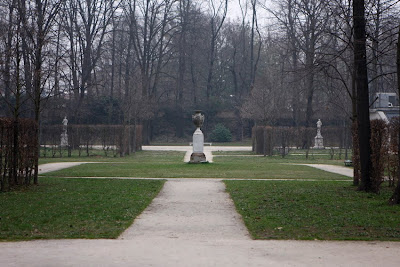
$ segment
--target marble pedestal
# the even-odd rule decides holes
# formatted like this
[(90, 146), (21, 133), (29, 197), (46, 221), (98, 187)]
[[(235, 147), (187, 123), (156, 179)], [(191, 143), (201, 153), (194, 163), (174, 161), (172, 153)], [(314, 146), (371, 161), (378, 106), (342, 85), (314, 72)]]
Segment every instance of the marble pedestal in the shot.
[(323, 141), (323, 137), (321, 135), (317, 135), (315, 138), (315, 143), (313, 148), (316, 149), (324, 149)]
[(193, 136), (193, 152), (191, 155), (189, 164), (190, 163), (203, 163), (207, 162), (204, 152), (204, 136), (202, 132), (199, 127), (198, 127), (194, 133)]
[(68, 134), (66, 133), (62, 133), (61, 136), (61, 147), (67, 147), (68, 145)]

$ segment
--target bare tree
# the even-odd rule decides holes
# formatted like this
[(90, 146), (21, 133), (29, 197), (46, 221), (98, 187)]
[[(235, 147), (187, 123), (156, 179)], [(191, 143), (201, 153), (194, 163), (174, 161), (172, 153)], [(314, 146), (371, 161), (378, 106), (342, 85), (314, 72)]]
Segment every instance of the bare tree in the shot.
[[(7, 31), (5, 35), (4, 46), (4, 67), (3, 71), (4, 91), (4, 100), (6, 103), (10, 103), (11, 87), (11, 59), (13, 54), (12, 52), (13, 34), (15, 33), (14, 18), (14, 14), (16, 7), (16, 0), (7, 1), (8, 13), (8, 21), (3, 23), (5, 27), (7, 24)], [(11, 113), (7, 107), (6, 111), (6, 115), (9, 115)]]
[(100, 0), (89, 0), (85, 1), (69, 0), (66, 3), (64, 12), (65, 16), (64, 24), (67, 32), (70, 45), (70, 61), (69, 65), (71, 70), (73, 90), (76, 101), (75, 116), (76, 120), (79, 121), (79, 115), (82, 102), (85, 96), (93, 94), (94, 75), (94, 71), (102, 54), (105, 37), (112, 22), (115, 10), (118, 8), (120, 2)]
[[(46, 80), (43, 75), (44, 74), (43, 67), (47, 55), (43, 53), (45, 48), (49, 43), (49, 34), (55, 23), (55, 20), (63, 2), (62, 0), (35, 0), (33, 6), (34, 16), (27, 13), (27, 5), (26, 0), (18, 0), (18, 10), (20, 17), (21, 26), (22, 46), (24, 60), (25, 82), (26, 90), (33, 102), (34, 116), (35, 121), (39, 124), (42, 105), (42, 101), (45, 90), (45, 86)], [(37, 142), (38, 145), (36, 153), (36, 157), (34, 183), (38, 184), (38, 166), (39, 142)], [(39, 128), (37, 128), (37, 135), (39, 138)], [(46, 96), (50, 96), (48, 92)]]
[[(298, 88), (302, 79), (304, 83), (304, 91), (303, 96), (306, 102), (305, 119), (305, 127), (311, 126), (311, 122), (313, 115), (313, 104), (315, 89), (315, 78), (316, 74), (319, 70), (317, 67), (321, 58), (320, 58), (329, 40), (326, 34), (328, 26), (330, 22), (329, 10), (326, 1), (308, 0), (287, 0), (279, 3), (279, 10), (274, 10), (267, 8), (274, 16), (283, 27), (287, 36), (288, 44), (288, 51), (291, 56), (291, 72), (296, 73), (292, 77), (293, 85)], [(294, 124), (298, 123), (299, 118), (297, 114), (300, 109), (298, 101), (302, 98), (301, 90), (294, 90), (293, 95), (293, 104), (292, 102), (293, 112)], [(301, 62), (303, 66), (301, 73), (299, 67)]]
[(211, 33), (210, 39), (209, 56), (208, 54), (209, 59), (207, 80), (206, 93), (206, 98), (208, 103), (213, 93), (213, 82), (214, 66), (216, 59), (217, 39), (219, 35), (227, 14), (228, 0), (224, 0), (214, 1), (209, 1), (210, 17), (210, 30), (211, 28), (210, 35)]
[[(172, 27), (170, 23), (173, 18), (172, 9), (176, 1), (172, 0), (136, 0), (132, 1), (128, 1), (124, 8), (129, 25), (129, 41), (133, 48), (135, 61), (139, 69), (141, 92), (141, 101), (147, 104), (151, 109), (157, 101), (158, 92), (158, 88), (163, 67), (166, 62), (166, 56), (168, 53), (174, 27)], [(148, 118), (143, 121), (144, 127), (144, 143), (148, 144), (151, 138), (151, 122)], [(130, 53), (130, 47), (127, 52)]]

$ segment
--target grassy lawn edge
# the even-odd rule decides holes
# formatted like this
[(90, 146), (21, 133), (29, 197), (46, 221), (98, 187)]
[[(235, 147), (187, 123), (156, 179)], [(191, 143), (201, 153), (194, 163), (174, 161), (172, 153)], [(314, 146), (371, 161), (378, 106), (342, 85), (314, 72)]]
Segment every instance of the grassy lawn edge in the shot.
[(393, 189), (383, 186), (382, 191), (379, 195), (359, 192), (349, 182), (327, 181), (314, 182), (308, 181), (241, 181), (225, 180), (226, 188), (235, 204), (236, 210), (241, 216), (253, 239), (268, 240), (339, 240), (382, 241), (400, 241), (400, 206), (388, 206), (387, 201)]
[(132, 224), (135, 218), (140, 215), (143, 211), (159, 193), (166, 180), (135, 180), (113, 179), (89, 179), (83, 178), (71, 179), (48, 177), (42, 177), (39, 185), (0, 194), (0, 241), (20, 241), (42, 239), (115, 239)]

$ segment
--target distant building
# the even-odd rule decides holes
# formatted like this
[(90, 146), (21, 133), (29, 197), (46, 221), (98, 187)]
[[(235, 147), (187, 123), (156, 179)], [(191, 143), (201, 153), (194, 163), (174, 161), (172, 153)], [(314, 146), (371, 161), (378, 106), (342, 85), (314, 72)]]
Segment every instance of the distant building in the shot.
[(394, 117), (398, 117), (399, 115), (399, 98), (397, 94), (395, 93), (387, 93), (379, 92), (381, 93), (376, 93), (374, 99), (373, 97), (373, 102), (370, 109), (370, 118), (371, 120), (376, 119), (380, 119), (384, 120), (388, 122)]

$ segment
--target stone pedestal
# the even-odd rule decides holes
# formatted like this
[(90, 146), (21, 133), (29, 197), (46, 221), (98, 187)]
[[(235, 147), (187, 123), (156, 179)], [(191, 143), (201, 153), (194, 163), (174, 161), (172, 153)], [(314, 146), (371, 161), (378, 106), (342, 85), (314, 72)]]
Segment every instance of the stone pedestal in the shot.
[(61, 134), (61, 147), (67, 147), (68, 145), (68, 134), (64, 132), (64, 133)]
[(195, 111), (195, 114), (191, 116), (194, 124), (195, 124), (197, 128), (193, 135), (193, 152), (191, 155), (189, 164), (190, 163), (206, 163), (207, 161), (204, 152), (204, 136), (200, 128), (203, 124), (204, 120), (204, 115), (201, 114), (201, 111)]
[(193, 135), (193, 152), (191, 155), (190, 159), (190, 163), (200, 163), (207, 162), (204, 152), (204, 136), (200, 128), (197, 128)]
[(320, 134), (318, 137), (318, 134), (315, 138), (315, 144), (313, 148), (316, 149), (324, 149), (323, 140), (323, 138)]

